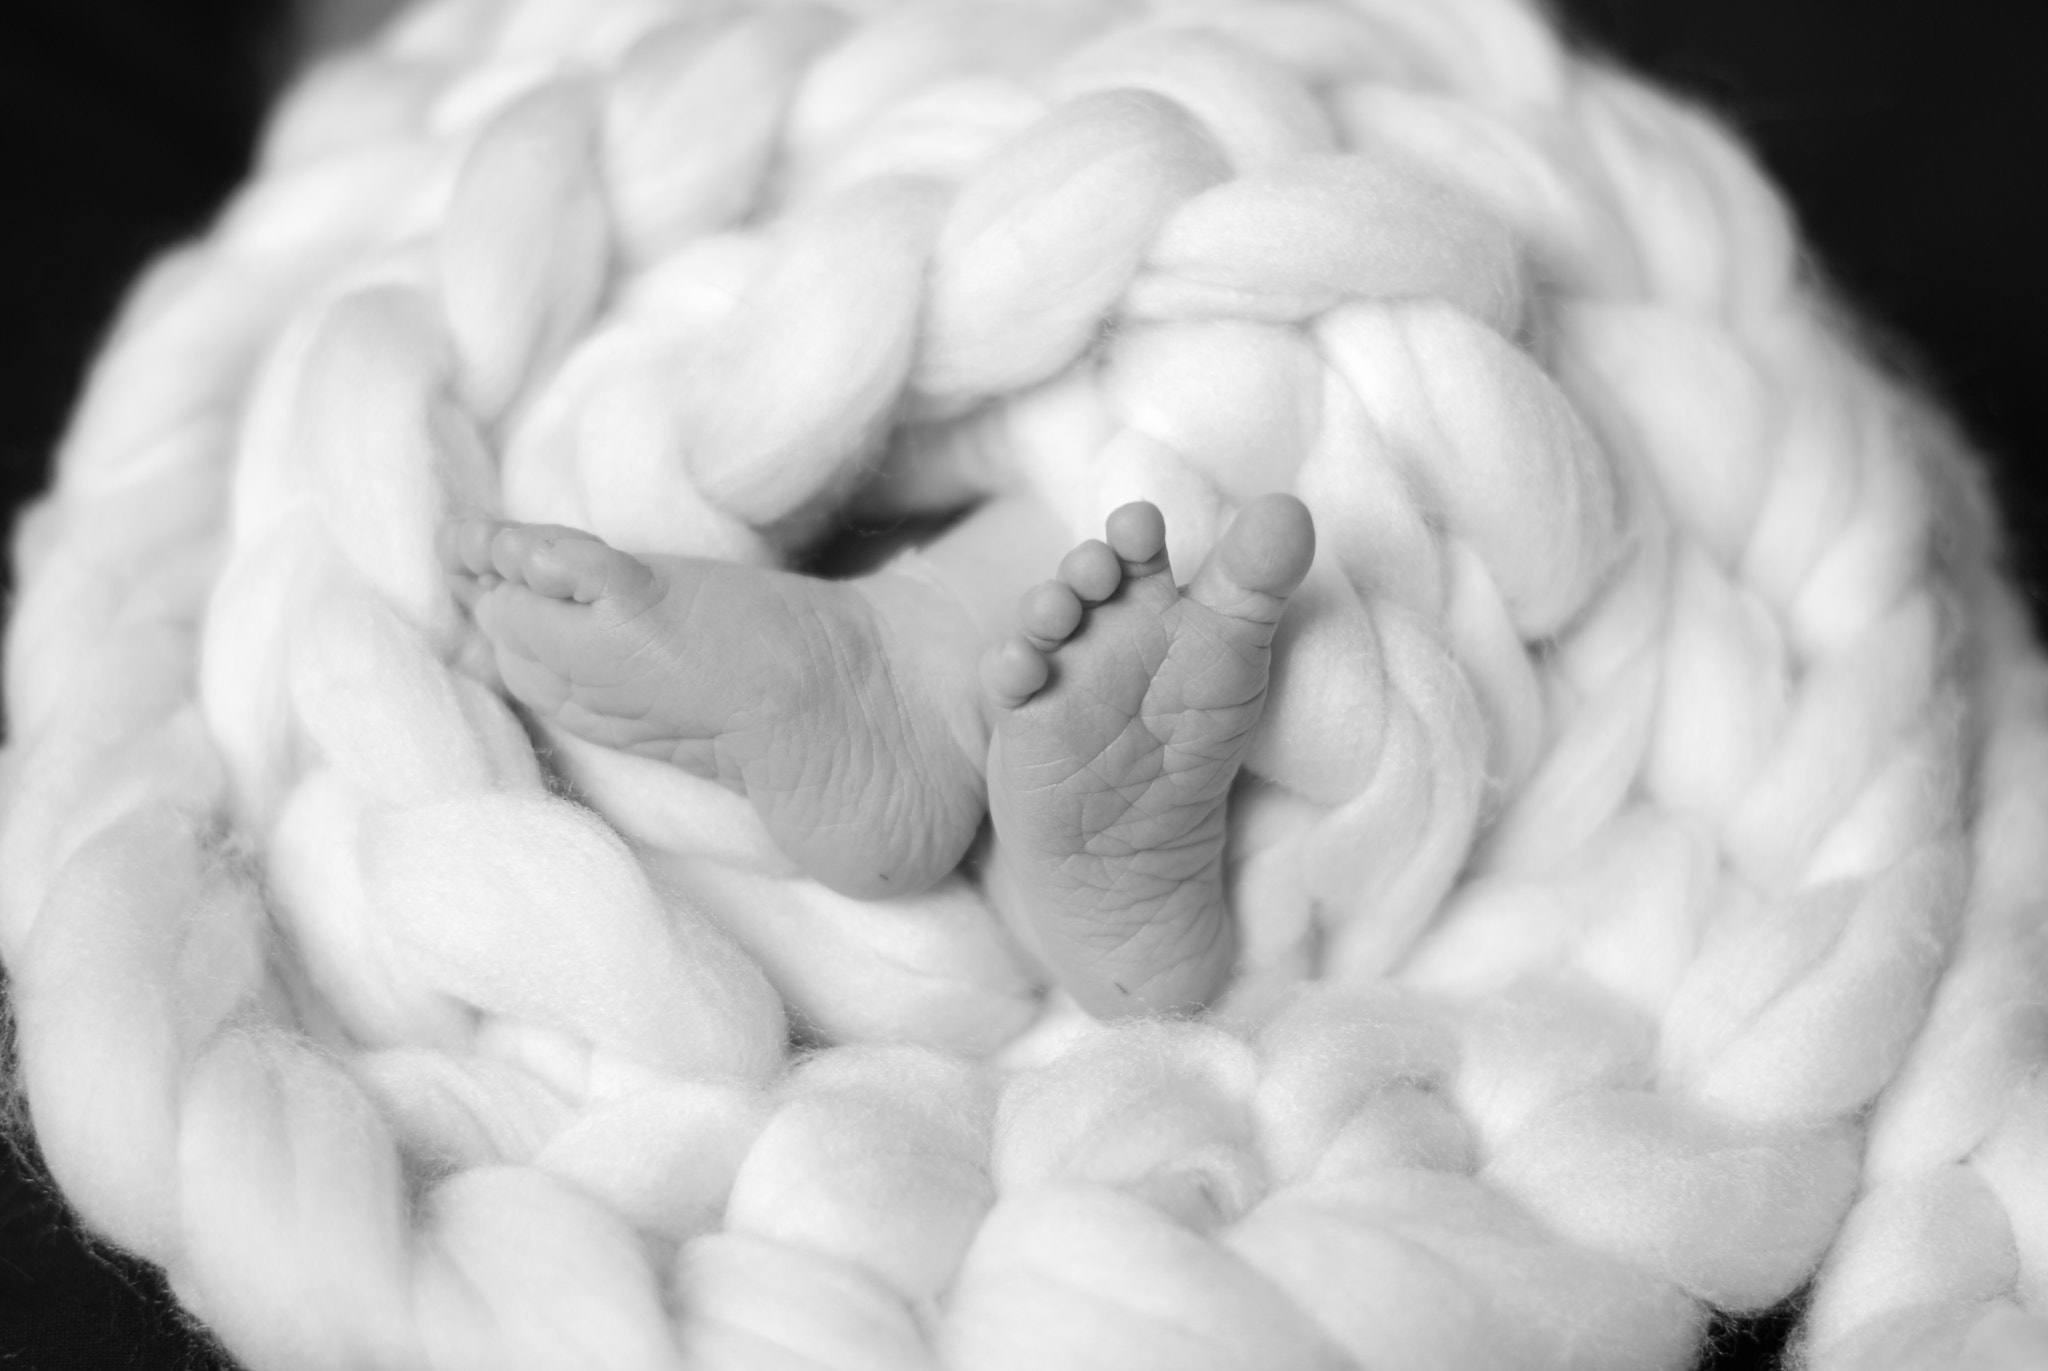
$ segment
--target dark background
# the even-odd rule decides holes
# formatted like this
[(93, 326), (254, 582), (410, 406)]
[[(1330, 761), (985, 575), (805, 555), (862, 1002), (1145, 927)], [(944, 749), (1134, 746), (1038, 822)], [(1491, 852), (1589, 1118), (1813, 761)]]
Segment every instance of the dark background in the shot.
[[(2048, 80), (2040, 71), (2040, 0), (1967, 0), (1941, 5), (1886, 0), (1574, 0), (1559, 7), (1583, 39), (1707, 103), (1741, 128), (1791, 194), (1820, 266), (1922, 383), (1944, 397), (1991, 460), (2014, 538), (2014, 560), (2038, 608), (2048, 557), (2048, 386), (2042, 382), (2048, 297), (2039, 254), (2048, 243)], [(159, 246), (202, 229), (218, 198), (243, 175), (257, 120), (289, 67), (297, 39), (282, 5), (255, 0), (0, 0), (0, 498), (10, 510), (44, 483), (48, 454), (76, 392), (81, 370), (131, 274)], [(0, 1143), (0, 1367), (51, 1371), (223, 1367), (226, 1360), (180, 1323), (152, 1271), (80, 1245), (49, 1198), (34, 1156), (10, 1156)], [(1775, 1366), (1791, 1310), (1723, 1323), (1706, 1365), (1720, 1371)]]

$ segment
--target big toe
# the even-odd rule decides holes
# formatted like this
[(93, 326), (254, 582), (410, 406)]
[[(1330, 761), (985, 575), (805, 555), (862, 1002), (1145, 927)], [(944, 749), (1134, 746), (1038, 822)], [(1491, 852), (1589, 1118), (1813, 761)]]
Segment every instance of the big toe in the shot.
[(1315, 552), (1315, 536), (1312, 518), (1304, 503), (1290, 494), (1274, 493), (1263, 496), (1244, 508), (1228, 528), (1217, 550), (1224, 572), (1243, 588), (1277, 596), (1286, 596), (1299, 586), (1309, 570)]
[(653, 589), (654, 574), (643, 562), (582, 531), (550, 526), (513, 525), (501, 529), (493, 543), (494, 559), (502, 575), (543, 596), (589, 604), (608, 598), (640, 596)]
[(1221, 613), (1262, 620), (1277, 619), (1286, 599), (1307, 575), (1315, 553), (1314, 523), (1305, 505), (1291, 494), (1266, 494), (1243, 508), (1227, 529), (1189, 587), (1195, 600)]

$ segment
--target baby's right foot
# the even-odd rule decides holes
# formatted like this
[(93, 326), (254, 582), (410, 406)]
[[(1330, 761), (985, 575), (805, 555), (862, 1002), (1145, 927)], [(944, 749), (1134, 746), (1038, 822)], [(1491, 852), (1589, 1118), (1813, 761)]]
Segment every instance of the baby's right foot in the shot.
[(1150, 503), (1125, 505), (1109, 517), (1105, 542), (1082, 543), (1022, 604), (1023, 634), (993, 649), (983, 663), (984, 686), (996, 720), (988, 767), (989, 800), (1002, 876), (1022, 903), (1029, 933), (1080, 1004), (1102, 1017), (1198, 1008), (1218, 989), (1234, 962), (1235, 936), (1222, 881), (1226, 798), (1266, 700), (1271, 640), (1289, 597), (1307, 574), (1315, 549), (1307, 508), (1291, 496), (1269, 495), (1244, 508), (1183, 592), (1166, 561), (1164, 519)]
[(749, 796), (778, 845), (816, 879), (862, 899), (915, 892), (951, 872), (971, 842), (983, 812), (985, 731), (974, 703), (969, 629), (943, 595), (901, 577), (883, 583), (829, 582), (745, 565), (682, 557), (633, 557), (579, 530), (470, 519), (449, 524), (442, 536), (442, 559), (492, 648), (504, 687), (533, 712), (590, 741), (663, 760), (721, 781)]

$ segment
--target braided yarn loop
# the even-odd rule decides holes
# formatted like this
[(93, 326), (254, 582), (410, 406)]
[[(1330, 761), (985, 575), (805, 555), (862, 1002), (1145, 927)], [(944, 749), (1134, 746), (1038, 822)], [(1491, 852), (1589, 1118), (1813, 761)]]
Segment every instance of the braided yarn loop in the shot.
[[(64, 1194), (94, 1232), (165, 1267), (181, 1301), (254, 1368), (1684, 1368), (1715, 1311), (1763, 1311), (1813, 1282), (1800, 1345), (1813, 1368), (2048, 1364), (2048, 676), (2004, 583), (1980, 480), (1943, 422), (1866, 360), (1805, 276), (1782, 204), (1712, 121), (1565, 46), (1521, 0), (429, 0), (368, 47), (313, 69), (281, 107), (254, 177), (208, 236), (156, 265), (106, 344), (45, 500), (21, 524), (7, 657), (0, 928), (32, 1127)], [(785, 565), (848, 517), (894, 519), (1027, 491), (1084, 538), (1127, 499), (1163, 507), (1176, 564), (1194, 567), (1238, 504), (1292, 490), (1315, 514), (1318, 558), (1283, 625), (1267, 712), (1232, 803), (1228, 872), (1243, 954), (1229, 993), (1200, 1020), (1098, 1025), (1045, 987), (966, 874), (912, 898), (861, 904), (802, 877), (741, 798), (671, 768), (547, 731), (492, 691), (433, 550), (451, 510), (578, 526), (634, 551)]]

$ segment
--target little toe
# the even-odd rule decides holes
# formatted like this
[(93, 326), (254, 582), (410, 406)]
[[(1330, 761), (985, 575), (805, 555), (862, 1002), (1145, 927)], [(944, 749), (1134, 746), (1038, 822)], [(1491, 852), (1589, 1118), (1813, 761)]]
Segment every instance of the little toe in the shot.
[(1105, 525), (1108, 544), (1123, 561), (1144, 574), (1150, 574), (1164, 567), (1166, 540), (1164, 517), (1157, 506), (1145, 501), (1136, 501), (1120, 507), (1109, 515)]
[(499, 525), (490, 519), (472, 516), (459, 516), (447, 520), (437, 532), (436, 549), (444, 569), (452, 575), (472, 576), (495, 575), (495, 568), (491, 558), (491, 543)]
[(524, 565), (527, 557), (542, 535), (538, 526), (519, 524), (493, 524), (489, 548), (489, 569), (514, 584), (524, 585)]
[(1024, 634), (1036, 647), (1047, 648), (1057, 646), (1071, 636), (1080, 623), (1083, 612), (1082, 602), (1068, 584), (1058, 580), (1048, 580), (1027, 592), (1020, 603), (1019, 620)]
[(1307, 506), (1291, 495), (1276, 493), (1263, 496), (1241, 509), (1187, 588), (1192, 599), (1219, 613), (1271, 623), (1278, 620), (1286, 600), (1305, 578), (1315, 555), (1315, 532)]
[(1083, 604), (1099, 603), (1110, 598), (1121, 584), (1123, 572), (1119, 557), (1104, 541), (1091, 539), (1080, 544), (1067, 554), (1058, 568), (1058, 578), (1070, 587)]
[(1050, 666), (1045, 656), (1038, 648), (1021, 636), (1013, 636), (986, 652), (981, 663), (981, 674), (984, 690), (992, 703), (1003, 708), (1015, 708), (1028, 700), (1045, 686), (1050, 676)]

